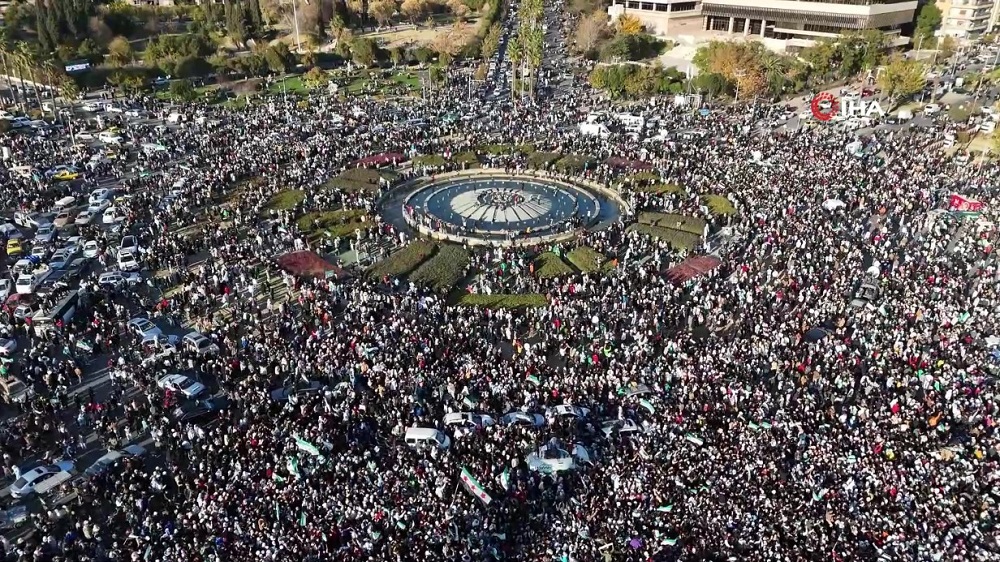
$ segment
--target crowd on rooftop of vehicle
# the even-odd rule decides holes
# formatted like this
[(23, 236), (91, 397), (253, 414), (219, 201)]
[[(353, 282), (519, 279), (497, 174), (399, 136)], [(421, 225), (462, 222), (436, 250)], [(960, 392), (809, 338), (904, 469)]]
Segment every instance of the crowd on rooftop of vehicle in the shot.
[[(34, 536), (2, 545), (10, 560), (427, 560), (991, 560), (997, 555), (998, 399), (994, 376), (998, 269), (993, 250), (996, 164), (959, 164), (938, 150), (938, 130), (879, 131), (859, 158), (844, 150), (853, 135), (820, 126), (802, 131), (760, 130), (772, 110), (716, 108), (708, 117), (660, 104), (644, 108), (671, 137), (647, 143), (619, 133), (606, 138), (580, 136), (572, 126), (603, 104), (577, 92), (532, 104), (486, 103), (444, 90), (423, 101), (339, 100), (317, 91), (305, 107), (284, 106), (280, 100), (241, 109), (199, 108), (207, 120), (164, 131), (151, 125), (122, 123), (122, 132), (135, 147), (154, 142), (167, 150), (110, 161), (82, 181), (87, 188), (103, 174), (121, 178), (117, 202), (128, 214), (123, 230), (139, 236), (146, 272), (168, 271), (149, 285), (182, 285), (183, 290), (138, 303), (157, 321), (197, 326), (220, 346), (217, 354), (180, 353), (144, 364), (128, 325), (135, 288), (121, 287), (43, 340), (10, 316), (7, 323), (31, 343), (18, 354), (19, 370), (58, 401), (11, 406), (25, 411), (5, 429), (4, 458), (10, 473), (31, 453), (74, 453), (91, 429), (109, 446), (150, 435), (165, 462), (137, 459), (80, 487), (78, 500), (33, 516)], [(628, 208), (621, 223), (558, 247), (590, 246), (617, 263), (606, 271), (542, 280), (528, 265), (537, 248), (473, 250), (474, 290), (545, 294), (548, 306), (508, 310), (453, 306), (447, 297), (397, 279), (292, 279), (272, 259), (307, 243), (294, 220), (306, 211), (340, 208), (374, 210), (379, 193), (339, 192), (322, 186), (339, 171), (372, 154), (454, 154), (492, 144), (646, 162), (683, 193), (655, 194), (619, 182), (631, 172), (602, 163), (578, 174), (619, 190)], [(721, 266), (706, 276), (678, 284), (664, 273), (687, 257), (664, 242), (625, 228), (641, 210), (679, 213), (707, 219), (714, 234), (728, 226)], [(184, 423), (170, 417), (178, 396), (157, 388), (161, 375), (179, 371), (216, 383), (230, 403), (211, 424)], [(54, 360), (54, 349), (79, 339), (96, 341), (117, 389), (102, 405), (86, 391), (70, 396), (86, 354)], [(11, 175), (3, 178), (5, 207), (45, 210), (71, 186)], [(72, 160), (54, 137), (16, 136), (10, 146), (15, 158), (43, 170)], [(585, 448), (590, 460), (557, 475), (530, 470), (526, 458), (548, 443)], [(447, 449), (413, 449), (403, 441), (408, 427), (441, 428), (451, 439)], [(988, 202), (980, 220), (939, 213), (954, 192)], [(446, 413), (484, 413), (498, 422), (467, 433), (442, 425)], [(306, 197), (293, 211), (265, 210), (273, 195), (300, 188)], [(528, 158), (514, 151), (482, 158), (497, 169), (528, 170)], [(326, 390), (273, 401), (277, 387), (318, 381)], [(700, 197), (725, 195), (737, 210), (733, 217), (715, 216)], [(877, 294), (860, 308), (850, 304), (866, 274), (876, 278)], [(560, 403), (588, 409), (582, 417), (545, 415)], [(542, 414), (538, 423), (504, 424), (505, 413)], [(478, 481), (491, 501), (467, 493), (462, 469)], [(395, 227), (380, 223), (369, 238), (397, 241)], [(613, 420), (632, 420), (636, 433), (603, 431)], [(201, 236), (184, 230), (213, 217)], [(95, 276), (81, 282), (100, 294)]]

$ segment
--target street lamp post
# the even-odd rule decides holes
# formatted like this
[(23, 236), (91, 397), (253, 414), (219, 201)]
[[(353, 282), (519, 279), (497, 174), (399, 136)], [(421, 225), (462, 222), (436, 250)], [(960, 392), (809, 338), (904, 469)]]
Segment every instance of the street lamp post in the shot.
[(734, 102), (738, 101), (739, 97), (740, 81), (745, 75), (745, 71), (739, 70), (734, 73), (734, 77), (736, 78), (736, 90), (735, 95)]

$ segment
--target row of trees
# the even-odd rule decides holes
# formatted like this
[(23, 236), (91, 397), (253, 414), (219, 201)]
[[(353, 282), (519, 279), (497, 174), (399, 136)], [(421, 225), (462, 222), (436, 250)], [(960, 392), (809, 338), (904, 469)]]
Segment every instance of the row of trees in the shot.
[(684, 92), (686, 81), (686, 75), (675, 68), (664, 68), (658, 64), (651, 65), (629, 64), (596, 66), (589, 76), (589, 81), (592, 87), (606, 92), (613, 98), (629, 97), (634, 98), (646, 97), (656, 94), (678, 94)]
[(512, 68), (511, 78), (512, 82), (512, 92), (521, 97), (525, 95), (534, 97), (538, 71), (541, 66), (544, 36), (543, 28), (544, 10), (542, 0), (523, 0), (518, 13), (518, 25), (517, 32), (508, 44), (507, 52)]
[(639, 19), (630, 14), (623, 14), (614, 22), (614, 26), (609, 25), (607, 13), (602, 9), (597, 9), (581, 18), (575, 30), (573, 47), (581, 55), (588, 59), (609, 62), (638, 61), (654, 57), (662, 52), (669, 44), (647, 33)]

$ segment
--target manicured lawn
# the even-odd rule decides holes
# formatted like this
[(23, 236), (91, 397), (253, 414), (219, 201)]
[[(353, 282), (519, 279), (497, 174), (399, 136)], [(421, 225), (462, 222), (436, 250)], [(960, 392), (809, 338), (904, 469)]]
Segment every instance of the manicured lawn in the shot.
[(533, 167), (538, 168), (542, 168), (546, 167), (550, 164), (559, 160), (562, 156), (561, 154), (552, 152), (534, 152), (528, 156), (528, 164)]
[(640, 223), (677, 230), (694, 234), (700, 236), (704, 233), (706, 222), (703, 218), (674, 214), (651, 212), (642, 212), (637, 220)]
[(551, 252), (546, 252), (541, 254), (534, 260), (535, 268), (535, 273), (538, 277), (543, 279), (568, 276), (573, 273), (572, 268), (567, 264), (557, 255)]
[(283, 93), (299, 95), (303, 95), (308, 93), (310, 89), (308, 85), (303, 80), (301, 76), (297, 75), (292, 75), (274, 82), (269, 86), (268, 91), (273, 94), (283, 94)]
[(545, 307), (548, 303), (547, 298), (541, 294), (494, 294), (490, 295), (476, 294), (466, 294), (462, 295), (456, 300), (457, 304), (464, 306), (473, 306), (497, 309), (514, 309), (538, 307)]
[(383, 172), (379, 170), (364, 168), (352, 168), (344, 171), (340, 174), (326, 183), (325, 187), (339, 190), (347, 192), (353, 192), (362, 191), (372, 193), (378, 192), (379, 182), (382, 179), (390, 180), (394, 174), (390, 172)]
[(438, 167), (443, 166), (447, 163), (445, 159), (442, 155), (436, 154), (429, 155), (421, 155), (417, 156), (413, 159), (413, 163), (415, 166)]
[(590, 156), (579, 154), (568, 154), (555, 163), (555, 167), (561, 171), (570, 172), (577, 172), (582, 171), (589, 166), (593, 165), (594, 161)]
[(302, 190), (285, 190), (274, 195), (267, 203), (266, 208), (272, 210), (288, 210), (293, 208), (303, 201), (306, 193)]
[(364, 211), (355, 209), (308, 213), (297, 220), (297, 226), (303, 232), (312, 237), (319, 236), (324, 234), (332, 238), (348, 236), (360, 230), (373, 227), (374, 223), (369, 219)]
[(458, 153), (452, 156), (452, 161), (461, 164), (465, 164), (474, 165), (479, 163), (479, 159), (475, 152), (468, 151), (464, 152)]
[(645, 224), (638, 223), (630, 225), (627, 229), (629, 231), (636, 231), (667, 242), (677, 250), (690, 251), (697, 247), (701, 240), (701, 236), (678, 230)]
[(659, 194), (684, 194), (685, 190), (681, 187), (675, 184), (668, 184), (661, 183), (657, 184), (636, 187), (635, 189), (641, 192)]
[(369, 269), (368, 276), (374, 279), (380, 279), (386, 276), (391, 277), (403, 276), (412, 271), (433, 255), (437, 248), (434, 243), (422, 240), (416, 240), (392, 254)]
[(407, 71), (397, 71), (387, 76), (376, 73), (369, 75), (358, 75), (351, 78), (346, 87), (347, 92), (353, 94), (362, 94), (367, 93), (384, 94), (393, 93), (399, 86), (403, 86), (409, 92), (420, 89), (420, 77), (414, 73)]
[(409, 277), (410, 281), (417, 285), (429, 287), (438, 292), (450, 292), (465, 275), (465, 271), (469, 263), (469, 253), (462, 247), (455, 245), (445, 245), (440, 247), (436, 254), (417, 268)]
[(605, 256), (599, 252), (587, 246), (581, 246), (569, 251), (566, 255), (566, 259), (581, 272), (588, 273), (598, 271), (607, 260)]
[(736, 214), (736, 210), (732, 203), (725, 197), (717, 195), (707, 195), (702, 198), (713, 214), (727, 216)]

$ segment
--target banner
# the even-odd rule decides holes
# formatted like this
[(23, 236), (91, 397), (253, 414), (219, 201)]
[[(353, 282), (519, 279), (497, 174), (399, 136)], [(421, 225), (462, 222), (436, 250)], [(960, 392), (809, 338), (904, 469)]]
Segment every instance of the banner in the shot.
[(690, 442), (698, 446), (702, 446), (705, 442), (700, 438), (690, 433), (685, 435), (685, 439)]
[(492, 498), (481, 485), (466, 468), (462, 467), (460, 474), (460, 478), (466, 489), (486, 505), (488, 505), (492, 502)]
[(304, 440), (297, 436), (295, 436), (295, 442), (297, 447), (301, 450), (313, 456), (319, 457), (322, 456), (320, 450), (314, 445), (308, 441)]
[(500, 476), (500, 483), (504, 490), (509, 490), (510, 480), (510, 470), (508, 467)]
[(956, 194), (951, 194), (949, 201), (949, 210), (955, 212), (980, 212), (984, 209), (984, 204), (977, 200), (969, 198)]
[(299, 466), (297, 458), (293, 457), (288, 457), (286, 464), (287, 468), (292, 475), (297, 479), (301, 479), (301, 474), (299, 471)]

